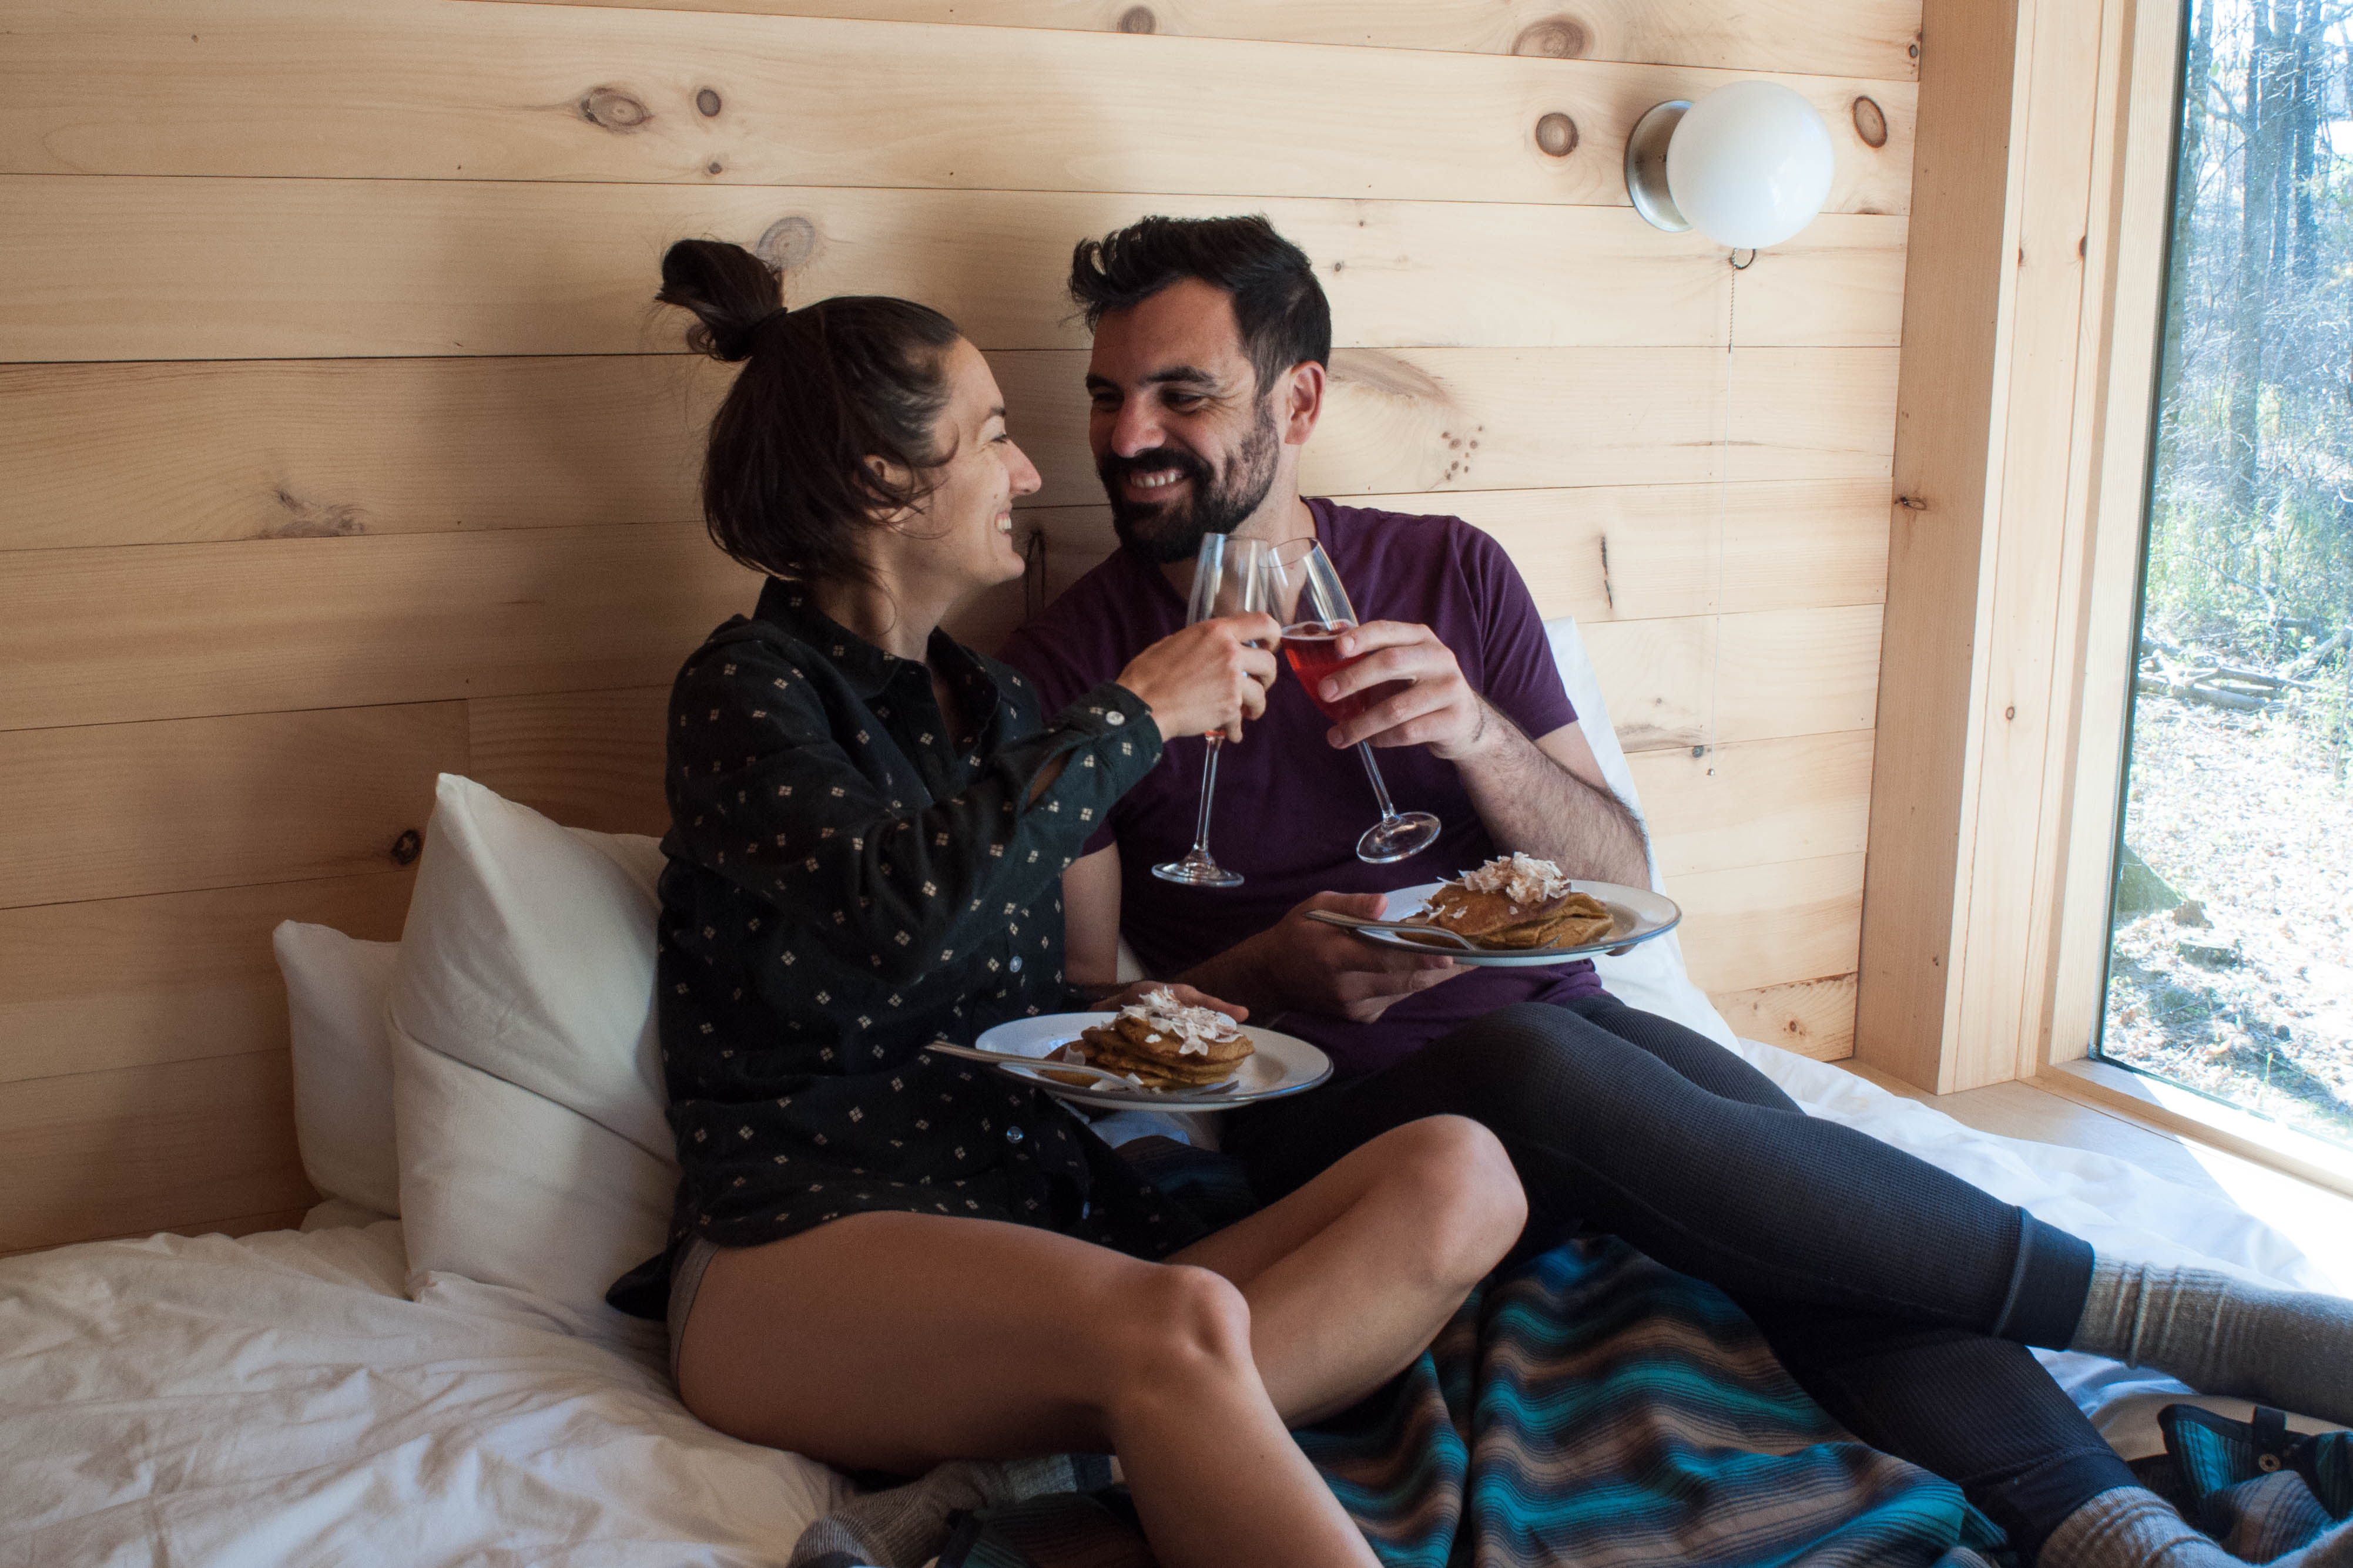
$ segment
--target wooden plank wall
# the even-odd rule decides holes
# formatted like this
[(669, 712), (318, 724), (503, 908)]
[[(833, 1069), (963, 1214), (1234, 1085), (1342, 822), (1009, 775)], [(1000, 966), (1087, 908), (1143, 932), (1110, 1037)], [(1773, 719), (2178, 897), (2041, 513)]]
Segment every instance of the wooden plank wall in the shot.
[[(0, 5), (0, 1252), (101, 1234), (281, 1224), (310, 1198), (292, 1153), (283, 1011), (267, 931), (288, 916), (395, 936), (410, 884), (398, 845), (423, 824), (437, 771), (462, 771), (575, 824), (657, 831), (660, 689), (681, 655), (754, 588), (702, 539), (692, 483), (700, 425), (726, 383), (648, 302), (664, 244), (694, 234), (755, 243), (787, 268), (790, 297), (891, 290), (941, 305), (989, 353), (1048, 485), (1029, 510), (1060, 583), (1099, 557), (1110, 538), (1083, 448), (1083, 337), (1056, 284), (1072, 240), (1147, 213), (1266, 212), (1315, 257), (1336, 309), (1335, 391), (1306, 479), (1324, 492), (1467, 514), (1506, 542), (1549, 613), (1581, 616), (1648, 799), (1696, 973), (1746, 1031), (1831, 1057), (1849, 1050), (1873, 737), (1916, 73), (1918, 0), (1586, 0), (1571, 14), (1527, 0), (766, 0), (714, 8), (464, 0), (5, 0)], [(1831, 213), (1744, 271), (1703, 239), (1651, 232), (1624, 205), (1622, 136), (1649, 104), (1761, 73), (1818, 103), (1839, 147)], [(1019, 610), (1004, 595), (971, 611), (965, 633), (990, 643)]]

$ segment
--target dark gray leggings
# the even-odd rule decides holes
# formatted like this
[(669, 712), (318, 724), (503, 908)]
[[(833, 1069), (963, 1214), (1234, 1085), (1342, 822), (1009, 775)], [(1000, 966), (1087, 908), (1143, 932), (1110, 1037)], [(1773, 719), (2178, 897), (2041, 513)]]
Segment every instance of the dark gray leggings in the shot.
[(1236, 1113), (1225, 1146), (1243, 1160), (1261, 1201), (1278, 1198), (1380, 1132), (1429, 1114), (1457, 1113), (1485, 1124), (1509, 1150), (1531, 1203), (1527, 1249), (1586, 1227), (1616, 1235), (1665, 1265), (1719, 1287), (1744, 1308), (1799, 1384), (1861, 1439), (1949, 1479), (2007, 1530), (2030, 1562), (2052, 1530), (2091, 1496), (2136, 1479), (2024, 1347), (2064, 1347), (2083, 1310), (2093, 1261), (2088, 1244), (1854, 1129), (1809, 1117), (1757, 1070), (1700, 1035), (1603, 994), (1561, 1006), (1526, 1003), (1465, 1025), (1384, 1071)]

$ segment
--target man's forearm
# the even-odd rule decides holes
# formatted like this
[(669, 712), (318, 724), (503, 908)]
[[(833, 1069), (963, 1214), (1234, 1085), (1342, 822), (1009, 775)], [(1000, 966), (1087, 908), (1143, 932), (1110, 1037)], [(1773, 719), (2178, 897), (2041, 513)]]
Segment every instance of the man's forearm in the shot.
[(1490, 706), (1485, 714), (1490, 743), (1456, 763), (1457, 770), (1491, 837), (1500, 847), (1554, 861), (1571, 876), (1641, 887), (1649, 883), (1645, 840), (1638, 820), (1612, 792), (1588, 784), (1546, 752), (1515, 725)]

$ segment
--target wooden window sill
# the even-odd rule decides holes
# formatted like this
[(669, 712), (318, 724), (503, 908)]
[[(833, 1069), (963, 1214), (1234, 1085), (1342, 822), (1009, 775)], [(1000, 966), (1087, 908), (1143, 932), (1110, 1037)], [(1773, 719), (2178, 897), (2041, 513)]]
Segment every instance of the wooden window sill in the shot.
[(2122, 1113), (2169, 1133), (2207, 1144), (2245, 1160), (2348, 1196), (2353, 1196), (2353, 1152), (2160, 1079), (2090, 1058), (2050, 1065), (2031, 1081), (2037, 1088), (2102, 1110)]

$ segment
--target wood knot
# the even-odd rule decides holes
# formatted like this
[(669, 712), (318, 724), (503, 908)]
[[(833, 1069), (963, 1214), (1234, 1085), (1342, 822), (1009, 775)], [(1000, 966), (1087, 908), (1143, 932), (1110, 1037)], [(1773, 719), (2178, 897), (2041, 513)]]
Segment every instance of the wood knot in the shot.
[(1149, 7), (1140, 5), (1132, 6), (1121, 14), (1116, 24), (1117, 30), (1127, 34), (1148, 35), (1156, 32), (1156, 17)]
[(641, 100), (622, 89), (604, 84), (592, 89), (578, 100), (576, 108), (581, 118), (590, 123), (617, 134), (632, 133), (641, 129), (654, 118), (653, 113)]
[(281, 539), (349, 537), (367, 532), (364, 510), (352, 504), (319, 502), (301, 498), (282, 486), (274, 490), (274, 500), (287, 515), (282, 521), (263, 530), (263, 537)]
[(1888, 133), (1884, 113), (1872, 98), (1859, 95), (1852, 102), (1852, 112), (1856, 132), (1865, 144), (1874, 149), (1884, 147)]
[(813, 255), (818, 240), (816, 226), (810, 219), (799, 215), (789, 215), (772, 223), (754, 247), (754, 255), (780, 274), (791, 271), (806, 264)]
[(1540, 118), (1535, 126), (1535, 142), (1541, 152), (1554, 158), (1565, 158), (1574, 152), (1579, 142), (1579, 132), (1574, 121), (1566, 113), (1553, 111)]
[(422, 837), (418, 830), (412, 828), (400, 833), (390, 847), (389, 854), (396, 866), (406, 867), (414, 864), (421, 855)]
[(1557, 15), (1531, 24), (1521, 31), (1508, 51), (1513, 55), (1566, 58), (1582, 58), (1590, 47), (1590, 35), (1586, 24), (1568, 15)]
[(716, 117), (722, 110), (723, 101), (720, 94), (714, 89), (703, 88), (695, 94), (695, 105), (699, 112), (705, 117)]
[(1918, 511), (1925, 511), (1930, 509), (1929, 504), (1926, 500), (1909, 495), (1899, 495), (1894, 498), (1894, 503), (1897, 507)]

